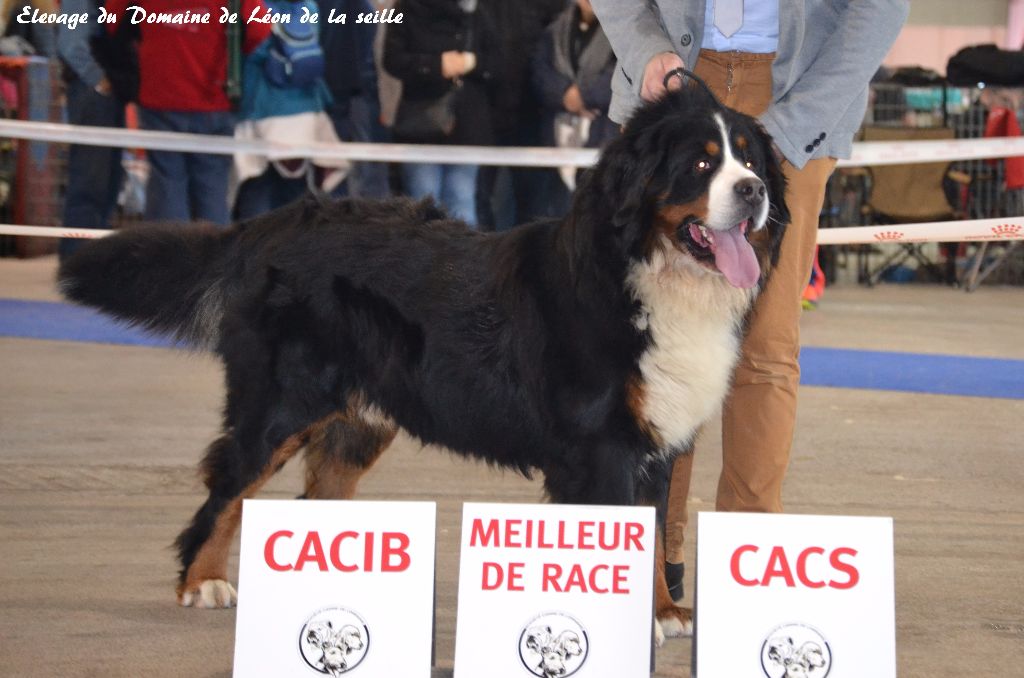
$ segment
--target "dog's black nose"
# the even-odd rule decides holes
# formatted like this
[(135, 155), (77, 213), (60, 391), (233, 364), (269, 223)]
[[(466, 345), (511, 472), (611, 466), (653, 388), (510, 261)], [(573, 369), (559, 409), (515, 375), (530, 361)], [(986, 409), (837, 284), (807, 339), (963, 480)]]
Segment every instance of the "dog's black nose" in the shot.
[(749, 177), (740, 180), (735, 184), (734, 189), (740, 197), (752, 206), (759, 206), (765, 198), (766, 192), (765, 186), (761, 180), (755, 177)]

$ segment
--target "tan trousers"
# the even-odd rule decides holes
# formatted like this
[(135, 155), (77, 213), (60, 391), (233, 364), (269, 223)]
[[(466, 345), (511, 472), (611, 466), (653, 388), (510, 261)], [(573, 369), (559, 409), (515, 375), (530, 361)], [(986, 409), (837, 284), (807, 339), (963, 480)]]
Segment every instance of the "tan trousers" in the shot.
[[(810, 160), (802, 170), (785, 161), (782, 166), (789, 183), (786, 198), (792, 218), (783, 239), (779, 261), (755, 306), (732, 387), (723, 407), (722, 424), (723, 464), (718, 486), (716, 509), (722, 511), (782, 512), (781, 490), (789, 459), (796, 416), (799, 375), (799, 325), (802, 292), (809, 280), (825, 186), (835, 166), (835, 158)], [(771, 102), (771, 55), (702, 50), (695, 71), (726, 105), (753, 116), (761, 114)], [(693, 455), (686, 455), (676, 460), (672, 474), (666, 525), (666, 558), (669, 563), (684, 562), (683, 546)]]

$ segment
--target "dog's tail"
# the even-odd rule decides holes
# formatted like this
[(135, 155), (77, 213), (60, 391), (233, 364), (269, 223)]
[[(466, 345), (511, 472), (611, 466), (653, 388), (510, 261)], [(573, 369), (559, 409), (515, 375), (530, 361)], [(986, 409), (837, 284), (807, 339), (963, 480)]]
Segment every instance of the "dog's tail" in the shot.
[(69, 300), (92, 307), (117, 318), (201, 348), (212, 347), (216, 343), (226, 295), (225, 271), (230, 247), (235, 238), (235, 231), (206, 226), (161, 225), (129, 229), (85, 244), (60, 266), (57, 279), (62, 293)]

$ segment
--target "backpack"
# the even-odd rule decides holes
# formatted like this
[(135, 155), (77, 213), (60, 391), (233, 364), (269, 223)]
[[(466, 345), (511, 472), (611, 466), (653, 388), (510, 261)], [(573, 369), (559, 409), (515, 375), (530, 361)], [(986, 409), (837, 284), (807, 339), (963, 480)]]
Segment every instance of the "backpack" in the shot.
[(319, 28), (317, 23), (300, 21), (305, 7), (311, 13), (315, 13), (319, 10), (315, 0), (296, 0), (272, 3), (272, 10), (291, 17), (289, 24), (281, 22), (273, 24), (268, 54), (265, 64), (265, 73), (271, 83), (279, 87), (308, 87), (323, 76), (325, 71), (324, 55), (319, 40)]

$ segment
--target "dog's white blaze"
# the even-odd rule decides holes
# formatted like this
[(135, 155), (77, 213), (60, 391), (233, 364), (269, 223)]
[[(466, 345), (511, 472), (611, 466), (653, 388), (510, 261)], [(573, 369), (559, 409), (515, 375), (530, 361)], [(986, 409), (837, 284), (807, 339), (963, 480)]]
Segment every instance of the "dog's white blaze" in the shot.
[(641, 417), (656, 430), (663, 444), (662, 453), (674, 451), (691, 441), (698, 428), (712, 416), (725, 397), (740, 348), (740, 323), (756, 292), (733, 287), (721, 276), (709, 275), (688, 256), (679, 252), (666, 241), (652, 256), (649, 262), (635, 263), (627, 280), (642, 308), (641, 315), (633, 321), (635, 325), (650, 332), (652, 344), (638, 362), (644, 387)]
[[(747, 178), (761, 179), (734, 155), (729, 136), (729, 131), (721, 114), (716, 113), (714, 117), (720, 132), (722, 143), (722, 155), (723, 161), (709, 185), (709, 196), (707, 226), (714, 229), (728, 230), (737, 224), (731, 223), (736, 199), (735, 186), (738, 181)], [(754, 231), (764, 226), (768, 213), (768, 201), (765, 200), (759, 213), (751, 226)]]

